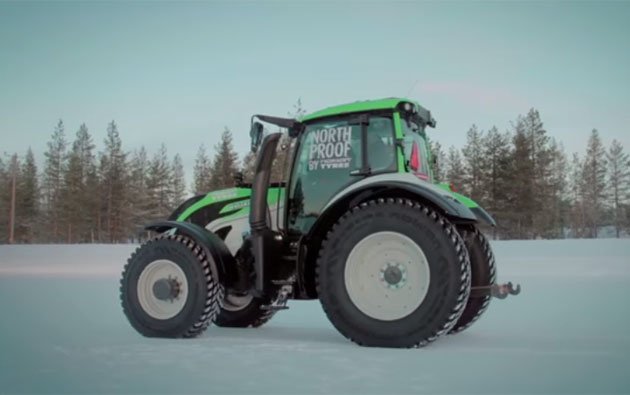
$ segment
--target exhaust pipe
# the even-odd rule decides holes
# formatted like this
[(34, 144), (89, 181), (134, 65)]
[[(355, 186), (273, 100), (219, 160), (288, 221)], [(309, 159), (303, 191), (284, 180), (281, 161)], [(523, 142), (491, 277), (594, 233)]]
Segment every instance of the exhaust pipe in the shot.
[(273, 238), (273, 232), (271, 231), (267, 222), (268, 212), (267, 196), (272, 168), (273, 161), (276, 152), (276, 148), (282, 133), (274, 133), (265, 137), (260, 148), (255, 167), (255, 174), (252, 186), (252, 193), (250, 203), (250, 214), (249, 221), (251, 230), (252, 252), (254, 259), (254, 267), (256, 275), (255, 286), (256, 293), (263, 294), (266, 287), (265, 274), (269, 259), (269, 252), (267, 247)]

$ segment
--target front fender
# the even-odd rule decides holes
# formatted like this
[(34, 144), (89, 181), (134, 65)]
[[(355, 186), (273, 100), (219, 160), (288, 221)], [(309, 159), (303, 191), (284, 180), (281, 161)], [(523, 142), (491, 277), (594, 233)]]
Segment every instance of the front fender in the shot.
[(212, 272), (214, 278), (219, 279), (223, 285), (229, 285), (236, 281), (235, 262), (234, 258), (225, 244), (216, 234), (208, 231), (204, 228), (193, 223), (176, 221), (161, 221), (146, 225), (144, 229), (161, 233), (175, 229), (177, 233), (184, 235), (192, 239), (204, 249), (208, 258)]

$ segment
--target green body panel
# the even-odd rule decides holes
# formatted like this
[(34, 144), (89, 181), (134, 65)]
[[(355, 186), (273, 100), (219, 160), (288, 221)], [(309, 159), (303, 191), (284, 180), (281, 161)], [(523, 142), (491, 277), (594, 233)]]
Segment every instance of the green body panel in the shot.
[[(239, 210), (223, 218), (225, 219), (240, 218), (249, 215), (250, 209), (251, 188), (230, 188), (211, 192), (184, 211), (177, 219), (177, 221), (186, 221), (191, 215), (199, 210), (217, 203), (239, 198), (244, 199), (228, 204), (220, 210), (219, 214), (223, 214), (237, 210)], [(279, 201), (283, 201), (285, 193), (285, 188), (277, 188), (269, 188), (268, 193), (268, 202), (269, 206), (276, 205)]]
[(351, 113), (370, 111), (380, 110), (395, 109), (398, 104), (402, 102), (409, 102), (418, 105), (418, 103), (412, 100), (403, 98), (389, 98), (385, 99), (362, 101), (339, 105), (326, 108), (306, 115), (300, 119), (303, 122), (308, 122), (320, 118)]
[(222, 190), (211, 192), (191, 206), (184, 210), (177, 219), (177, 221), (184, 221), (194, 213), (202, 208), (218, 202), (241, 197), (247, 197), (251, 195), (251, 190), (247, 188), (231, 188)]

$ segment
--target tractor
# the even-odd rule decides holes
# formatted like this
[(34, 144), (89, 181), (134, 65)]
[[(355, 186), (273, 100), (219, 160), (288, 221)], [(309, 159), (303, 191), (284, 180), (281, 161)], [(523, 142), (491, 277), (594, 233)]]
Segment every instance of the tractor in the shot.
[[(495, 226), (493, 218), (474, 201), (453, 191), (449, 184), (434, 184), (425, 128), (437, 126), (430, 112), (411, 99), (391, 98), (334, 106), (294, 119), (257, 115), (252, 116), (250, 134), (252, 151), (257, 153), (253, 179), (248, 183), (238, 176), (236, 187), (192, 197), (175, 210), (168, 219), (145, 226), (156, 235), (136, 249), (123, 269), (120, 292), (123, 310), (131, 325), (144, 337), (191, 338), (200, 335), (212, 324), (222, 327), (261, 327), (279, 311), (288, 308), (287, 301), (319, 299), (328, 319), (343, 336), (360, 345), (378, 347), (423, 347), (445, 334), (462, 332), (485, 312), (493, 295), (500, 298), (519, 293), (521, 287), (496, 283), (496, 267), (491, 247), (479, 226)], [(272, 183), (270, 177), (279, 142), (284, 133), (291, 151), (287, 181)], [(264, 124), (273, 125), (280, 132), (271, 132)]]

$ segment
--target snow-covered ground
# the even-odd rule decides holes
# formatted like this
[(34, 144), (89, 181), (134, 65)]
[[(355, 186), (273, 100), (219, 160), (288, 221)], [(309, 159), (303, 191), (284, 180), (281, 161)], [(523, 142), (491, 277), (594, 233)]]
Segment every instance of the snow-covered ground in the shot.
[(493, 302), (484, 317), (470, 329), (458, 335), (443, 338), (426, 348), (409, 350), (362, 348), (346, 340), (330, 325), (317, 301), (290, 302), (291, 310), (279, 313), (268, 325), (258, 329), (226, 329), (211, 327), (201, 338), (190, 340), (144, 339), (132, 329), (121, 312), (118, 296), (118, 275), (133, 246), (0, 246), (0, 393), (191, 393), (233, 394), (248, 393), (370, 393), (630, 393), (630, 240), (513, 241), (493, 243), (499, 264), (499, 280), (521, 282), (524, 293), (512, 299)]

